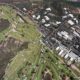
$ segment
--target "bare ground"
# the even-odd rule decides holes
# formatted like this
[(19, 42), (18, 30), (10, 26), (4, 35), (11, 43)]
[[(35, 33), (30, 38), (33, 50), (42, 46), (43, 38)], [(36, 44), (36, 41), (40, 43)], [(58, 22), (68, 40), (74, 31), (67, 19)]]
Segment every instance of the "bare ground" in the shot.
[(5, 69), (7, 65), (11, 60), (17, 53), (19, 51), (25, 49), (23, 48), (28, 48), (28, 42), (23, 42), (19, 40), (15, 40), (17, 39), (11, 37), (7, 38), (5, 41), (1, 41), (0, 44), (0, 80), (2, 80), (2, 78), (5, 72)]

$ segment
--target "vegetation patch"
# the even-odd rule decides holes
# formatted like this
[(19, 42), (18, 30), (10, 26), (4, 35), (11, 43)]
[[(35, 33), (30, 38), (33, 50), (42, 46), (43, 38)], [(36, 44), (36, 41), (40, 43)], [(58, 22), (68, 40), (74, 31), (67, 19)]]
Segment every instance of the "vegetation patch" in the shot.
[(9, 37), (7, 40), (3, 41), (0, 42), (0, 78), (2, 78), (5, 72), (5, 69), (7, 65), (10, 61), (16, 54), (17, 52), (23, 49), (28, 48), (28, 43), (27, 42), (23, 42), (19, 40), (14, 39), (16, 38)]

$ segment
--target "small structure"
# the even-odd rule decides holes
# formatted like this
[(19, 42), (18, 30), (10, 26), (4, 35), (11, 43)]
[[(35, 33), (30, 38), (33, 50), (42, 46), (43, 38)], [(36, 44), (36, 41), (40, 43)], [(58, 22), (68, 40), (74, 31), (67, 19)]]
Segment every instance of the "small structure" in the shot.
[(43, 16), (45, 17), (45, 20), (49, 20), (51, 19), (47, 16)]
[(46, 11), (51, 11), (51, 10), (50, 6), (49, 8), (46, 8)]
[(74, 24), (74, 23), (72, 20), (68, 20), (68, 23), (73, 26)]

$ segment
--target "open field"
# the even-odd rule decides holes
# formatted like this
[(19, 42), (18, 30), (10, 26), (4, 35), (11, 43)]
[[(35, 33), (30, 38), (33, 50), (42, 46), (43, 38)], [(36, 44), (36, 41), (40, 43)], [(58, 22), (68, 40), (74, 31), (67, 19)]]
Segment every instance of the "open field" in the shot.
[[(17, 26), (15, 30), (17, 31), (14, 32), (10, 30), (7, 34), (8, 36), (13, 37), (19, 40), (24, 41), (28, 41), (29, 42), (28, 49), (26, 49), (17, 53), (19, 54), (14, 57), (16, 58), (13, 58), (11, 64), (9, 64), (6, 70), (5, 79), (10, 80), (16, 80), (17, 78), (17, 73), (20, 68), (24, 66), (25, 66), (26, 62), (29, 60), (30, 61), (31, 59), (31, 63), (33, 61), (34, 62), (33, 58), (34, 59), (36, 58), (33, 56), (38, 55), (38, 51), (39, 52), (41, 48), (40, 49), (41, 45), (39, 42), (40, 36), (40, 35), (37, 31), (35, 27), (36, 26), (32, 24), (34, 23), (30, 24), (32, 23), (25, 24), (27, 23), (24, 23), (24, 21), (21, 22), (19, 17), (17, 15), (17, 20), (13, 21), (14, 22), (11, 21), (12, 26), (11, 24), (12, 27), (13, 23), (16, 27)], [(4, 17), (6, 18), (10, 20), (9, 17)], [(9, 28), (11, 29), (13, 28)], [(28, 20), (29, 22), (29, 19)], [(16, 25), (15, 24), (16, 22)]]

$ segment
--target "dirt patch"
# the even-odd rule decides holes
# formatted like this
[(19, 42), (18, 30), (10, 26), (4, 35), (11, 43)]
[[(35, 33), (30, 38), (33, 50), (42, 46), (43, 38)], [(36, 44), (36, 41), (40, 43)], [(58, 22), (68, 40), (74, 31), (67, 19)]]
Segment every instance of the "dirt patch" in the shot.
[(0, 22), (0, 32), (4, 30), (10, 26), (10, 22), (6, 19), (2, 19), (1, 17)]
[(10, 61), (17, 53), (17, 52), (26, 48), (28, 48), (28, 42), (24, 42), (11, 37), (7, 38), (5, 41), (1, 41), (0, 44), (0, 80), (1, 80), (5, 72), (5, 69), (7, 65)]
[(42, 74), (42, 80), (52, 80), (52, 75), (49, 70), (46, 69)]
[(52, 80), (52, 78), (50, 74), (49, 73), (45, 73), (43, 79), (44, 80)]

